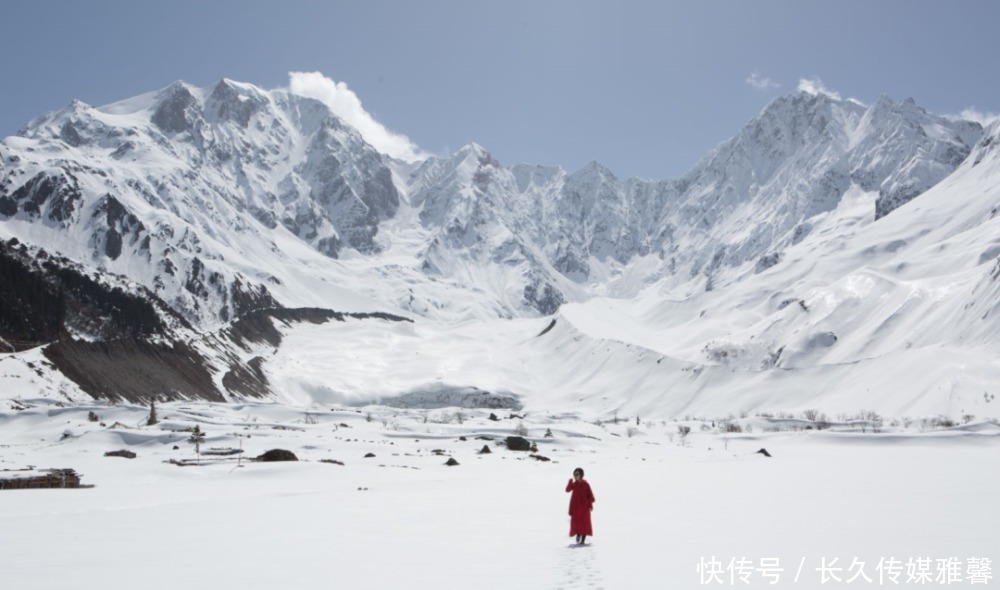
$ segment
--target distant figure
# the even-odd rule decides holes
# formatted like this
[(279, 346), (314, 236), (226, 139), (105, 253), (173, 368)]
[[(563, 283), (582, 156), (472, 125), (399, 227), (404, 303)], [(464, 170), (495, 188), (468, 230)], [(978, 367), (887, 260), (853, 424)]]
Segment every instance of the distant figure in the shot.
[(576, 468), (573, 473), (573, 479), (569, 480), (565, 492), (572, 492), (569, 507), (569, 514), (571, 518), (570, 536), (575, 536), (578, 544), (583, 545), (587, 536), (593, 536), (591, 514), (595, 498), (588, 482), (583, 479), (585, 471), (581, 468)]

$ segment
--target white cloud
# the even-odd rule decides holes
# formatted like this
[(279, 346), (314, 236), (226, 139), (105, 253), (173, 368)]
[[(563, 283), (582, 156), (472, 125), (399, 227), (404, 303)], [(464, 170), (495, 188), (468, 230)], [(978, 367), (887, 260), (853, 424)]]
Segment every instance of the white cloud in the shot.
[(765, 90), (780, 88), (781, 84), (777, 83), (766, 77), (761, 76), (758, 71), (754, 70), (751, 74), (745, 81), (748, 85), (756, 89), (764, 91)]
[(368, 143), (381, 153), (409, 162), (425, 159), (428, 155), (424, 152), (406, 136), (390, 131), (367, 112), (363, 107), (360, 98), (343, 82), (338, 82), (318, 72), (289, 72), (290, 91), (294, 94), (319, 100), (328, 106), (337, 116), (356, 129), (364, 139)]
[(963, 110), (958, 114), (951, 114), (943, 115), (946, 119), (972, 121), (978, 123), (984, 127), (986, 127), (1000, 120), (1000, 114), (989, 112), (981, 112), (974, 107), (970, 107)]
[(822, 81), (817, 77), (810, 79), (800, 79), (798, 85), (798, 91), (816, 95), (822, 95), (827, 96), (835, 100), (842, 100), (841, 96), (838, 92), (831, 90), (823, 85)]

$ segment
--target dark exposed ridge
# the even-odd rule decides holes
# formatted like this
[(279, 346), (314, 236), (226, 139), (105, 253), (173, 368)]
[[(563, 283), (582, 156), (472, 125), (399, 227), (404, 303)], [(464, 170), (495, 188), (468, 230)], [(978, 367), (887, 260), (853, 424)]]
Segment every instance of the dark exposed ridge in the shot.
[(0, 243), (0, 339), (8, 343), (3, 352), (16, 352), (56, 340), (63, 334), (66, 309), (66, 299), (64, 293), (10, 250), (17, 245), (12, 239), (12, 244)]
[(251, 343), (266, 343), (276, 348), (281, 345), (282, 338), (272, 319), (286, 324), (307, 322), (320, 325), (331, 320), (342, 322), (347, 318), (360, 319), (375, 319), (399, 322), (413, 322), (412, 319), (383, 312), (341, 312), (320, 308), (270, 308), (256, 310), (245, 314), (223, 332), (226, 337), (241, 347), (248, 350)]
[(169, 345), (152, 343), (137, 339), (118, 340), (106, 342), (87, 342), (70, 339), (63, 339), (47, 347), (43, 353), (69, 379), (94, 398), (115, 401), (144, 402), (154, 398), (161, 400), (192, 398), (221, 402), (226, 401), (214, 384), (205, 359), (194, 349), (182, 342)]
[(15, 350), (21, 350), (61, 339), (69, 332), (75, 331), (103, 340), (164, 336), (170, 331), (164, 320), (169, 319), (180, 327), (191, 328), (188, 323), (148, 289), (136, 286), (136, 293), (98, 280), (83, 272), (78, 265), (64, 258), (50, 255), (43, 250), (33, 250), (13, 239), (8, 242), (0, 242), (0, 337), (14, 345)]

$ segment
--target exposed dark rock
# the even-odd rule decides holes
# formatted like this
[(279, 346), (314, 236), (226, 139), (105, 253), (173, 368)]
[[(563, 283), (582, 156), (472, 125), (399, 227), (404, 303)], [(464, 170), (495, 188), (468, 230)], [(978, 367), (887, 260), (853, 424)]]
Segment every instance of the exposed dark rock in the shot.
[(61, 128), (59, 137), (68, 144), (74, 147), (78, 147), (86, 142), (81, 136), (72, 121), (67, 121)]
[(447, 462), (444, 464), (447, 466), (457, 466), (460, 464), (453, 458), (449, 458)]
[(499, 419), (494, 413), (490, 413), (489, 418), (489, 420), (494, 421), (499, 421)]
[(523, 290), (523, 298), (526, 305), (535, 309), (544, 315), (550, 315), (556, 312), (565, 301), (563, 295), (548, 283), (530, 283), (525, 286)]
[(10, 204), (0, 204), (5, 208), (0, 213), (13, 216), (17, 210), (17, 203), (20, 203), (20, 210), (34, 217), (41, 216), (44, 204), (48, 203), (48, 216), (52, 221), (62, 222), (68, 220), (82, 199), (82, 193), (75, 177), (64, 171), (55, 175), (45, 172), (38, 173), (12, 193), (11, 197), (15, 203), (13, 212), (5, 213), (11, 209)]
[(373, 453), (369, 452), (370, 453), (365, 454), (364, 458), (374, 458), (377, 456)]
[(514, 451), (530, 451), (532, 446), (530, 442), (524, 438), (519, 436), (508, 436), (506, 439), (506, 444), (508, 449)]
[(112, 227), (105, 232), (105, 255), (112, 260), (116, 260), (121, 255), (122, 249), (122, 237), (120, 233)]
[(766, 457), (771, 457), (770, 453), (764, 448), (762, 448), (755, 453), (760, 454), (761, 454), (765, 456)]
[(540, 455), (534, 454), (529, 455), (529, 456), (539, 461), (546, 462), (551, 461), (551, 459), (547, 457)]
[(137, 457), (136, 453), (128, 450), (119, 450), (115, 451), (109, 451), (104, 454), (105, 457), (121, 457), (131, 459), (133, 459)]
[(543, 336), (549, 332), (555, 327), (557, 323), (557, 319), (552, 319), (550, 323), (536, 336), (539, 337)]
[(271, 449), (256, 458), (257, 461), (268, 462), (293, 461), (299, 461), (295, 454), (290, 451), (282, 449)]
[(491, 454), (492, 452), (488, 445), (484, 445), (480, 451), (479, 450), (479, 454)]
[(304, 322), (322, 324), (332, 320), (343, 322), (346, 318), (363, 319), (376, 319), (399, 322), (404, 321), (413, 323), (411, 319), (382, 312), (366, 313), (343, 313), (321, 308), (283, 308), (274, 303), (274, 307), (255, 309), (244, 314), (225, 331), (228, 338), (247, 350), (251, 350), (250, 343), (266, 343), (277, 348), (281, 342), (281, 335), (273, 322), (276, 320), (286, 324)]
[(255, 357), (245, 364), (233, 364), (223, 377), (222, 382), (224, 388), (229, 392), (252, 398), (264, 398), (271, 392), (269, 382), (262, 368), (264, 360), (262, 357)]
[(0, 241), (0, 337), (14, 349), (2, 352), (14, 352), (58, 339), (62, 333), (66, 309), (66, 299), (62, 290), (54, 286), (9, 246)]
[(227, 401), (215, 387), (206, 361), (195, 349), (181, 342), (170, 345), (150, 343), (142, 340), (126, 339), (107, 342), (87, 342), (64, 338), (46, 348), (44, 354), (60, 371), (94, 398), (115, 401), (145, 402), (153, 391), (162, 399), (192, 398), (220, 402)]
[(184, 84), (179, 83), (173, 85), (165, 92), (166, 96), (161, 101), (150, 120), (165, 133), (179, 133), (192, 130), (195, 121), (201, 118), (200, 107), (197, 100)]
[(210, 98), (215, 108), (215, 113), (218, 118), (224, 120), (229, 120), (239, 123), (243, 128), (247, 128), (254, 113), (264, 108), (267, 103), (265, 99), (255, 93), (242, 93), (227, 81), (222, 79), (214, 88)]
[(778, 264), (781, 260), (782, 256), (781, 252), (773, 252), (760, 257), (756, 263), (754, 272), (759, 273)]
[(320, 459), (319, 462), (338, 465), (343, 466), (345, 465), (342, 461), (330, 459)]

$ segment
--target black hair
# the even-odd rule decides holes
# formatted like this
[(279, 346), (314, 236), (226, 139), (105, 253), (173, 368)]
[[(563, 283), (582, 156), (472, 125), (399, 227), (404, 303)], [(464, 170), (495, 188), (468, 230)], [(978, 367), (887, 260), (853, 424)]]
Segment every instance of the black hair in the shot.
[(581, 468), (578, 467), (573, 470), (574, 476), (578, 471), (582, 479), (583, 476), (584, 478), (584, 470)]

